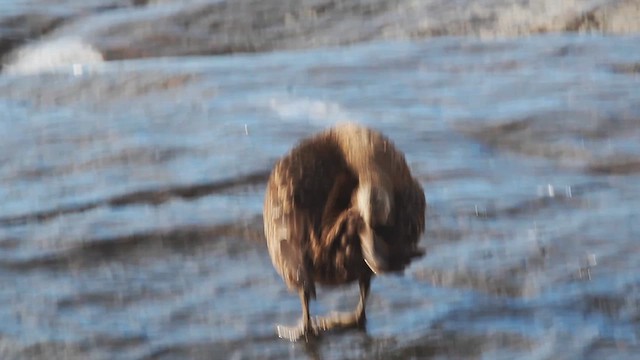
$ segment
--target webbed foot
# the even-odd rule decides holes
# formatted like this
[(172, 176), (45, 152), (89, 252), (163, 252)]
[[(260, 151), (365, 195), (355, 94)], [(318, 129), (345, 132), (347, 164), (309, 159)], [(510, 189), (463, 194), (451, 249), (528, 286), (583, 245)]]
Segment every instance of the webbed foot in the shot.
[(279, 337), (293, 342), (301, 340), (309, 341), (309, 340), (318, 336), (318, 332), (316, 328), (312, 324), (305, 326), (304, 322), (301, 321), (297, 326), (293, 326), (277, 325), (276, 330)]
[(346, 313), (342, 312), (336, 312), (323, 317), (316, 317), (314, 320), (314, 327), (321, 331), (354, 329), (365, 329), (366, 325), (366, 317), (356, 312), (350, 312)]

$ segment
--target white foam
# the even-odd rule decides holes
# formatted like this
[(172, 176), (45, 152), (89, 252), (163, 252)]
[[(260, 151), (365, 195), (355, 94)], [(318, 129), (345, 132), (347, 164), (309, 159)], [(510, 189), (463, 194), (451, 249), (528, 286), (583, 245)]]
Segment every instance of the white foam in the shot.
[(340, 122), (358, 120), (356, 116), (345, 109), (338, 103), (329, 101), (305, 98), (286, 96), (282, 97), (274, 97), (269, 100), (269, 108), (277, 114), (281, 119), (288, 120), (305, 120), (323, 125), (330, 125)]
[(83, 75), (83, 68), (87, 65), (98, 64), (104, 62), (102, 54), (90, 45), (77, 38), (63, 38), (50, 41), (45, 41), (29, 44), (15, 51), (9, 58), (11, 59), (5, 67), (4, 72), (12, 74), (35, 74), (45, 72), (69, 72), (77, 76)]

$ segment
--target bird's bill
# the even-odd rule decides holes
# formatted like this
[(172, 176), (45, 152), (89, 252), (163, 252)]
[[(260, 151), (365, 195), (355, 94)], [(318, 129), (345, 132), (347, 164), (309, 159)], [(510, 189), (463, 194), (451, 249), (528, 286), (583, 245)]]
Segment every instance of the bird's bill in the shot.
[(360, 236), (362, 253), (363, 253), (364, 261), (374, 274), (384, 273), (388, 267), (387, 257), (388, 253), (387, 245), (386, 245), (381, 237), (377, 236), (373, 230), (367, 226), (365, 230), (361, 232)]

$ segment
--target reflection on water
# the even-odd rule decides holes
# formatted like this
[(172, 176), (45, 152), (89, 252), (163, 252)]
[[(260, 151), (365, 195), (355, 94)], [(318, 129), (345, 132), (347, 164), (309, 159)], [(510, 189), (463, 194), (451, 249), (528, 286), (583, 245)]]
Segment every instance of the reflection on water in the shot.
[[(637, 140), (640, 135), (639, 48), (637, 37), (545, 36), (522, 39), (485, 41), (448, 37), (414, 42), (365, 44), (343, 48), (244, 56), (160, 58), (62, 66), (53, 71), (26, 73), (6, 71), (0, 78), (0, 200), (0, 302), (0, 358), (442, 358), (631, 358), (639, 351), (640, 287), (638, 251), (640, 190)], [(403, 275), (375, 278), (368, 306), (368, 330), (329, 334), (309, 344), (291, 344), (276, 338), (274, 324), (297, 322), (300, 304), (274, 271), (263, 242), (261, 208), (265, 181), (272, 163), (302, 137), (343, 120), (354, 120), (376, 127), (394, 139), (425, 188), (429, 207), (426, 233), (421, 242), (428, 252)], [(335, 290), (321, 289), (313, 313), (352, 308), (358, 300), (356, 286)], [(118, 15), (104, 13), (107, 24)]]

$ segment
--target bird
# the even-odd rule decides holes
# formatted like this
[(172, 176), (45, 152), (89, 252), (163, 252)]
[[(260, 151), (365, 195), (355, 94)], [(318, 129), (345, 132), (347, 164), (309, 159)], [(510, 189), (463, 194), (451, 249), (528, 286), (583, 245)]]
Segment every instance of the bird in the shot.
[[(327, 330), (343, 328), (366, 328), (366, 304), (372, 278), (376, 275), (401, 272), (415, 259), (424, 255), (424, 250), (417, 245), (425, 229), (426, 200), (422, 186), (412, 175), (404, 155), (391, 140), (377, 130), (352, 122), (338, 124), (301, 141), (275, 163), (268, 180), (264, 198), (263, 219), (267, 247), (274, 267), (291, 291), (299, 293), (302, 309), (302, 319), (297, 326), (278, 325), (276, 329), (279, 337), (293, 341), (312, 338)], [(337, 313), (330, 316), (310, 318), (309, 301), (316, 298), (316, 284), (330, 287), (357, 282), (359, 286), (359, 303), (353, 313)]]

